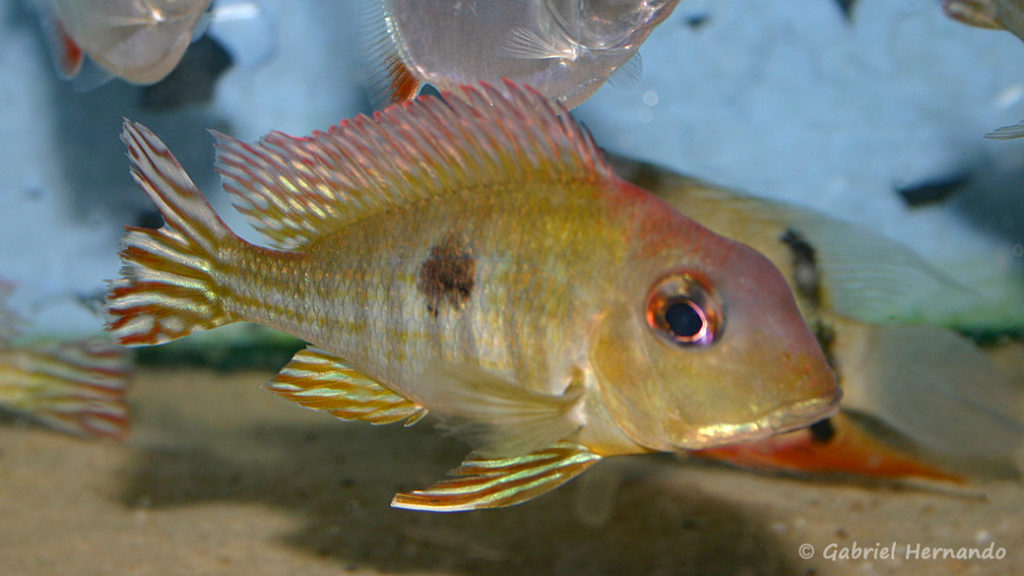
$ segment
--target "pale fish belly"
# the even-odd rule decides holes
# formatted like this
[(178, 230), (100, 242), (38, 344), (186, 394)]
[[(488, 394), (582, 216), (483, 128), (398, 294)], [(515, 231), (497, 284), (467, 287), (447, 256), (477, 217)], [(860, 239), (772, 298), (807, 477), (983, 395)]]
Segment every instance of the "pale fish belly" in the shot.
[(439, 364), (478, 366), (518, 386), (539, 392), (562, 393), (575, 366), (585, 363), (586, 334), (590, 321), (601, 313), (600, 295), (613, 293), (626, 243), (594, 192), (556, 188), (519, 195), (490, 191), (467, 192), (461, 205), (426, 202), (390, 212), (325, 237), (290, 253), (248, 247), (231, 258), (235, 265), (219, 282), (227, 288), (227, 307), (240, 319), (268, 325), (309, 341), (403, 395), (414, 398), (423, 371)]

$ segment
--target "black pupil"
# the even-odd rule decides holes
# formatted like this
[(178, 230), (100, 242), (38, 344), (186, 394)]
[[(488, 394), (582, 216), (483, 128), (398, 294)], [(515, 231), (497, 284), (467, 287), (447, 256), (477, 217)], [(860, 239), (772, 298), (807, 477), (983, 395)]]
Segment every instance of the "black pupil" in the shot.
[(691, 339), (699, 335), (705, 324), (705, 318), (695, 303), (688, 299), (681, 299), (669, 305), (664, 314), (665, 321), (669, 329), (677, 338), (686, 339)]

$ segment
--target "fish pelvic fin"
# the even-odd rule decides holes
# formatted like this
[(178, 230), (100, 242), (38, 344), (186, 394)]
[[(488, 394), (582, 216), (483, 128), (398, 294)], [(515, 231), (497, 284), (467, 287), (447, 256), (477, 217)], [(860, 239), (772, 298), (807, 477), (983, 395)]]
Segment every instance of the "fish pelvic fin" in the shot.
[(122, 240), (120, 278), (110, 283), (107, 296), (108, 329), (118, 343), (129, 346), (161, 344), (187, 335), (195, 331), (213, 328), (234, 321), (219, 302), (215, 278), (218, 256), (228, 244), (241, 241), (232, 234), (162, 141), (141, 124), (126, 119), (121, 139), (127, 145), (132, 177), (156, 205), (165, 220), (165, 226), (155, 230), (128, 226)]
[(436, 512), (455, 512), (512, 506), (535, 498), (564, 484), (587, 469), (602, 458), (580, 445), (563, 442), (529, 454), (492, 459), (472, 455), (464, 461), (460, 467), (450, 473), (451, 478), (441, 481), (428, 489), (396, 494), (390, 505), (395, 508)]
[(524, 189), (529, 184), (608, 181), (616, 178), (588, 133), (571, 119), (566, 110), (532, 89), (506, 82), (501, 88), (485, 84), (463, 88), (459, 94), (446, 93), (444, 100), (427, 96), (376, 113), (373, 118), (359, 116), (311, 136), (297, 138), (274, 131), (252, 146), (215, 132), (218, 170), (236, 208), (250, 219), (251, 224), (279, 248), (297, 248), (359, 220), (376, 217), (392, 208), (471, 191), (490, 195), (501, 189)]
[(308, 408), (327, 412), (342, 420), (351, 421), (365, 421), (374, 424), (387, 424), (405, 420), (407, 427), (420, 420), (428, 412), (423, 407), (393, 392), (369, 377), (359, 372), (339, 358), (316, 348), (308, 348), (297, 353), (281, 372), (266, 384), (265, 388), (274, 394)]
[(528, 453), (567, 439), (580, 429), (583, 422), (578, 410), (583, 401), (584, 389), (581, 378), (575, 377), (562, 394), (555, 395), (535, 392), (509, 382), (480, 367), (468, 365), (446, 365), (428, 367), (421, 375), (422, 385), (416, 388), (417, 400), (430, 409), (432, 414), (440, 417), (443, 425), (475, 448), (476, 453), (486, 457), (509, 456)]
[(16, 409), (28, 413), (44, 424), (58, 430), (78, 436), (107, 439), (123, 439), (130, 429), (125, 393), (130, 380), (129, 359), (123, 348), (114, 345), (104, 338), (94, 338), (83, 341), (29, 347), (19, 350), (21, 374), (3, 385), (18, 385), (18, 380), (24, 378), (25, 392), (12, 406)]

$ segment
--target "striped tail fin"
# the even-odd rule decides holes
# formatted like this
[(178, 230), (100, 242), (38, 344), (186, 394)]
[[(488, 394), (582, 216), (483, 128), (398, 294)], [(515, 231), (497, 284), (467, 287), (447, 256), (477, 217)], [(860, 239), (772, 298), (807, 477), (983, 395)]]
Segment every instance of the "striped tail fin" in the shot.
[(125, 350), (104, 339), (91, 339), (86, 341), (39, 346), (31, 346), (8, 351), (17, 355), (17, 361), (10, 366), (0, 387), (8, 390), (9, 403), (12, 408), (29, 414), (50, 427), (76, 435), (98, 438), (121, 439), (127, 434), (129, 426), (125, 394), (130, 378), (129, 357)]
[(107, 302), (109, 317), (108, 329), (119, 343), (129, 346), (161, 344), (187, 335), (195, 331), (213, 328), (234, 321), (222, 306), (218, 298), (215, 271), (218, 253), (228, 244), (241, 241), (233, 235), (164, 144), (150, 131), (140, 124), (126, 120), (121, 139), (127, 146), (132, 176), (159, 209), (166, 223), (158, 230), (129, 227), (122, 240), (121, 258), (123, 263), (121, 277), (110, 284)]

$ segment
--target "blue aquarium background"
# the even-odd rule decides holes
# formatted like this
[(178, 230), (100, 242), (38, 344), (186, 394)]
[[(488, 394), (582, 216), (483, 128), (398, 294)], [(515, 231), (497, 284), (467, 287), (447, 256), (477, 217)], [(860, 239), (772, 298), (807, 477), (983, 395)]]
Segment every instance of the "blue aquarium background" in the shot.
[[(795, 202), (865, 226), (907, 245), (959, 281), (1012, 308), (1024, 299), (1024, 141), (986, 141), (985, 132), (1024, 119), (1024, 44), (1009, 33), (969, 28), (945, 18), (936, 0), (861, 0), (848, 20), (832, 0), (684, 0), (642, 47), (643, 72), (638, 81), (611, 82), (574, 112), (606, 149), (758, 195)], [(251, 238), (253, 234), (229, 207), (213, 170), (210, 127), (250, 141), (274, 129), (301, 136), (369, 109), (358, 1), (261, 0), (256, 19), (213, 23), (209, 32), (232, 54), (233, 63), (213, 86), (209, 102), (158, 110), (143, 105), (147, 89), (115, 80), (83, 93), (56, 76), (35, 15), (28, 2), (0, 1), (1, 117), (0, 276), (17, 283), (16, 305), (30, 311), (44, 332), (75, 333), (99, 331), (102, 322), (77, 302), (99, 292), (117, 270), (116, 248), (123, 224), (136, 223), (151, 208), (129, 178), (119, 134), (122, 116), (142, 121), (161, 135), (234, 229)], [(952, 181), (964, 184), (946, 201), (910, 208), (896, 191), (902, 188)]]

